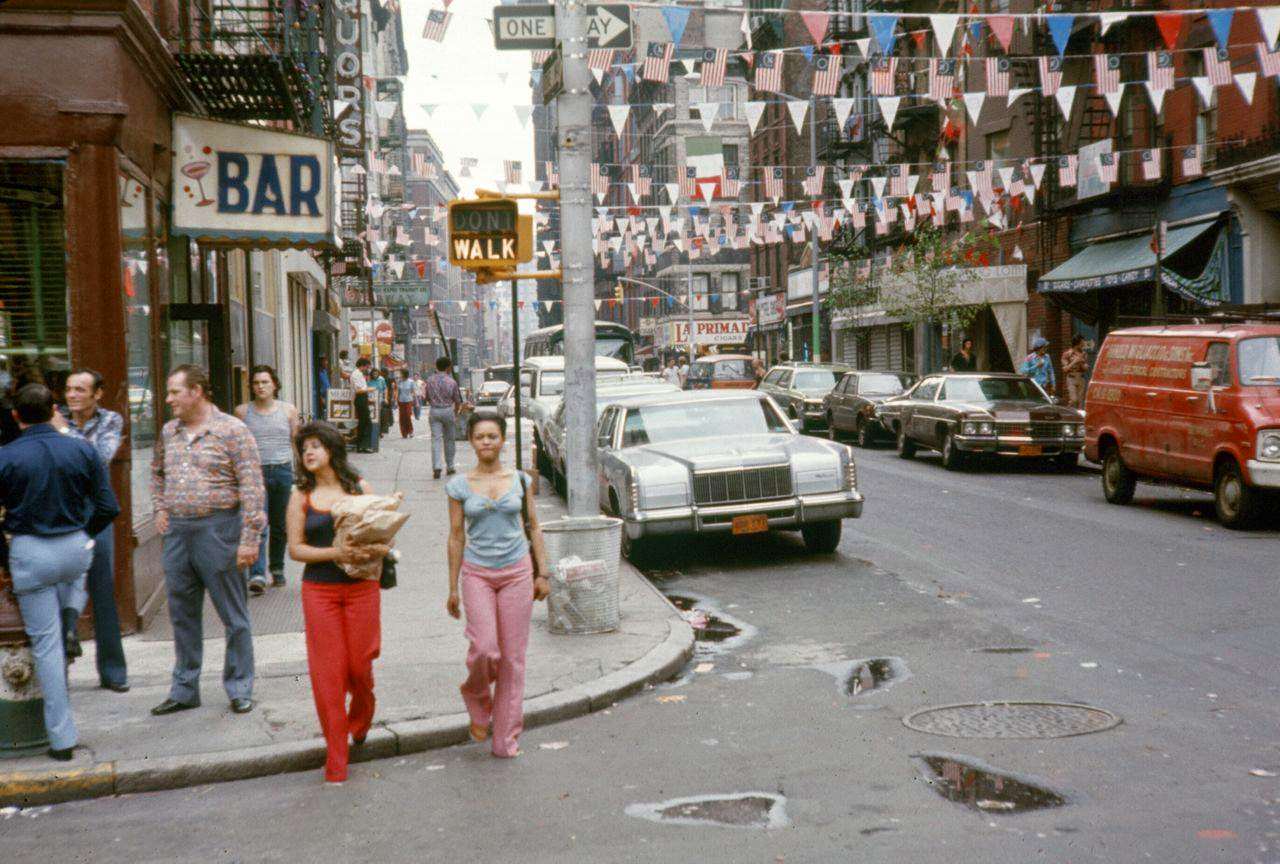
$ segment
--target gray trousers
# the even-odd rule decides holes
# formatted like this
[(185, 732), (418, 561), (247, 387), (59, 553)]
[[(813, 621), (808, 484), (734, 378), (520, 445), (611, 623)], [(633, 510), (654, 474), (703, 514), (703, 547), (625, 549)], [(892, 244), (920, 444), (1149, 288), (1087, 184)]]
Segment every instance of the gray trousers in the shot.
[(456, 447), (456, 413), (453, 407), (442, 408), (432, 406), (429, 411), (429, 420), (432, 438), (432, 470), (440, 470), (446, 468), (454, 471)]
[(254, 677), (253, 645), (247, 601), (247, 585), (243, 573), (235, 566), (242, 521), (239, 508), (192, 519), (172, 518), (163, 542), (163, 562), (170, 614), (175, 640), (175, 662), (169, 699), (188, 704), (198, 703), (200, 698), (199, 682), (203, 656), (203, 600), (207, 592), (225, 628), (226, 650), (223, 676), (224, 688), (230, 699), (251, 697)]

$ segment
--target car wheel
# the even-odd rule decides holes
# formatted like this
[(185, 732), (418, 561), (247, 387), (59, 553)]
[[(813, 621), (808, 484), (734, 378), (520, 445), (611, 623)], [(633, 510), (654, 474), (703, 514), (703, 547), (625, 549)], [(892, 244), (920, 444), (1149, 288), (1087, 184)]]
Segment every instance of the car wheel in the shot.
[(941, 447), (942, 463), (944, 468), (951, 471), (961, 470), (965, 463), (965, 454), (956, 446), (953, 432), (947, 431), (944, 435)]
[(857, 444), (863, 448), (870, 448), (873, 443), (873, 435), (871, 423), (863, 419), (859, 418), (856, 428)]
[(839, 442), (841, 438), (840, 434), (836, 427), (833, 415), (828, 414), (826, 418), (828, 438), (834, 442)]
[(1105, 498), (1109, 503), (1121, 505), (1128, 504), (1132, 500), (1136, 485), (1136, 477), (1124, 464), (1118, 447), (1111, 447), (1103, 457), (1102, 484)]
[(621, 536), (621, 553), (632, 564), (638, 567), (646, 563), (650, 547), (648, 542), (644, 538), (630, 539), (624, 527)]
[(916, 445), (907, 435), (904, 429), (899, 429), (897, 436), (897, 452), (900, 458), (905, 459), (909, 459), (913, 458), (916, 452)]
[(1214, 493), (1216, 514), (1221, 524), (1232, 529), (1242, 529), (1251, 527), (1257, 520), (1259, 493), (1246, 483), (1238, 464), (1233, 460), (1225, 460), (1215, 473)]
[(1056, 456), (1053, 461), (1056, 468), (1063, 473), (1071, 473), (1075, 471), (1078, 466), (1079, 457), (1078, 453), (1072, 452), (1064, 452)]
[(842, 531), (842, 523), (838, 520), (831, 520), (803, 525), (800, 530), (806, 547), (810, 552), (820, 554), (831, 554), (837, 550)]

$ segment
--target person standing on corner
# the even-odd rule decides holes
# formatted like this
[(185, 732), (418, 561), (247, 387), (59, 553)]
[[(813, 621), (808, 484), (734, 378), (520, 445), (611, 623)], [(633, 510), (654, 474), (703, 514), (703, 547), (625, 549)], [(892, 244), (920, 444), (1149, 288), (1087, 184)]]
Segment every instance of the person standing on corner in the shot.
[(1051, 359), (1048, 354), (1049, 341), (1041, 336), (1037, 336), (1032, 343), (1032, 352), (1024, 359), (1019, 368), (1019, 373), (1031, 378), (1052, 398), (1056, 389), (1056, 379)]
[(263, 478), (256, 442), (245, 424), (211, 404), (208, 374), (195, 365), (180, 365), (168, 376), (166, 401), (175, 417), (165, 424), (153, 450), (151, 489), (157, 528), (163, 536), (163, 562), (169, 612), (174, 635), (175, 662), (169, 696), (150, 711), (157, 717), (200, 706), (199, 682), (203, 655), (203, 601), (206, 590), (225, 629), (226, 643), (223, 682), (233, 713), (248, 713), (253, 707), (254, 659), (245, 581), (241, 573), (258, 559), (260, 538), (266, 524)]
[(468, 677), (460, 688), (470, 719), (470, 733), (473, 740), (484, 741), (492, 733), (492, 755), (506, 759), (519, 755), (518, 740), (523, 728), (523, 700), (526, 654), (533, 601), (545, 599), (549, 592), (544, 541), (535, 511), (528, 501), (529, 475), (504, 468), (500, 459), (506, 432), (506, 419), (488, 414), (473, 414), (467, 424), (467, 437), (479, 461), (470, 475), (453, 477), (445, 488), (449, 497), (450, 529), (448, 542), (449, 592), (446, 604), (447, 613), (457, 620), (465, 606)]
[(327, 409), (328, 393), (332, 386), (329, 365), (329, 355), (321, 355), (316, 373), (317, 385), (317, 409), (316, 413), (318, 417), (323, 418), (327, 416)]
[(32, 648), (36, 675), (43, 697), (43, 716), (50, 743), (48, 756), (60, 761), (70, 761), (79, 738), (71, 711), (67, 684), (64, 610), (71, 608), (77, 617), (84, 597), (83, 578), (93, 559), (93, 537), (104, 531), (121, 511), (96, 449), (80, 437), (59, 432), (51, 423), (55, 409), (51, 391), (42, 384), (28, 384), (17, 391), (12, 400), (13, 418), (19, 430), (18, 438), (0, 449), (0, 503), (4, 511), (0, 547), (0, 555), (7, 554), (10, 577)]
[(1067, 387), (1067, 400), (1069, 405), (1077, 409), (1083, 409), (1086, 389), (1086, 374), (1088, 370), (1088, 359), (1085, 349), (1085, 337), (1080, 334), (1075, 334), (1072, 339), (1069, 348), (1063, 352), (1061, 360), (1063, 372)]
[[(370, 371), (369, 383), (371, 388), (370, 400), (375, 400), (377, 404), (378, 421), (375, 425), (375, 443), (387, 431), (389, 420), (389, 413), (387, 407), (387, 383), (383, 371), (376, 366), (371, 366)], [(380, 444), (376, 444), (371, 448), (375, 450), (380, 449)]]
[(294, 560), (304, 563), (302, 594), (308, 667), (318, 717), (327, 746), (325, 781), (336, 784), (346, 781), (349, 752), (348, 736), (356, 746), (363, 743), (371, 726), (375, 708), (373, 662), (380, 654), (380, 588), (378, 580), (352, 579), (339, 564), (360, 563), (387, 555), (388, 545), (336, 546), (332, 507), (345, 497), (373, 493), (370, 487), (349, 464), (342, 434), (328, 423), (318, 422), (303, 426), (295, 439), (299, 468), (298, 484), (288, 503), (289, 554)]
[(399, 427), (402, 438), (412, 438), (414, 433), (413, 419), (415, 410), (416, 388), (415, 382), (411, 379), (408, 368), (399, 370), (399, 379), (396, 383), (396, 393)]
[(680, 386), (680, 379), (679, 372), (674, 359), (668, 359), (666, 367), (662, 373), (662, 377), (665, 382), (670, 385), (679, 388)]
[(429, 409), (428, 415), (432, 437), (432, 456), (433, 478), (440, 479), (442, 466), (450, 476), (455, 475), (456, 432), (456, 418), (463, 405), (460, 389), (450, 373), (452, 362), (448, 357), (442, 355), (436, 362), (437, 372), (427, 379), (426, 392)]
[[(92, 559), (88, 572), (87, 587), (93, 610), (96, 666), (101, 688), (120, 693), (129, 691), (126, 659), (124, 653), (119, 616), (114, 593), (114, 527), (109, 524), (95, 535)], [(67, 376), (65, 390), (67, 407), (63, 414), (68, 430), (93, 446), (109, 478), (110, 466), (123, 438), (123, 417), (118, 413), (101, 407), (104, 390), (104, 379), (97, 371), (82, 368), (74, 370)], [(70, 622), (66, 637), (69, 656), (81, 654), (75, 632), (76, 620)]]
[(976, 359), (973, 353), (974, 341), (970, 338), (963, 338), (961, 345), (960, 350), (951, 357), (951, 370), (957, 372), (971, 372), (976, 371)]
[(286, 541), (285, 513), (293, 485), (293, 454), (292, 439), (300, 424), (299, 413), (295, 406), (277, 399), (281, 387), (275, 369), (267, 365), (257, 365), (251, 371), (251, 388), (254, 401), (237, 406), (234, 414), (248, 427), (257, 445), (266, 495), (267, 531), (260, 542), (258, 557), (249, 571), (248, 588), (251, 595), (260, 596), (266, 591), (268, 560), (272, 587), (283, 587), (286, 583), (284, 568)]
[(373, 427), (370, 406), (370, 399), (373, 392), (366, 379), (366, 374), (371, 364), (367, 358), (361, 357), (357, 362), (347, 377), (352, 391), (357, 423), (355, 444), (357, 453), (372, 453), (371, 442)]

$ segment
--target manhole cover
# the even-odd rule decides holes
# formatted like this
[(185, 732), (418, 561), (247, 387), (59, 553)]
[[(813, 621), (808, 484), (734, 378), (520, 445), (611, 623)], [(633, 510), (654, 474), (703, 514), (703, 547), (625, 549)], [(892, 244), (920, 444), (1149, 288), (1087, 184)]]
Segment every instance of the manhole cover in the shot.
[(1113, 728), (1121, 722), (1119, 717), (1102, 709), (1078, 704), (1038, 702), (991, 702), (940, 706), (921, 710), (907, 716), (903, 721), (908, 728), (929, 734), (962, 738), (1057, 738), (1093, 733)]

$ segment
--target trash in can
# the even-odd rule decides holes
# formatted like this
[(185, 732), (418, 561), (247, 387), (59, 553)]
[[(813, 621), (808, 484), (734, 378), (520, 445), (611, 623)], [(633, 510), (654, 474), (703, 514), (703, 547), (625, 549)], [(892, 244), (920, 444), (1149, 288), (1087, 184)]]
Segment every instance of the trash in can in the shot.
[(549, 630), (558, 634), (582, 634), (608, 632), (619, 627), (618, 573), (620, 563), (621, 521), (610, 517), (568, 518), (546, 523), (542, 526), (552, 573), (548, 609)]

